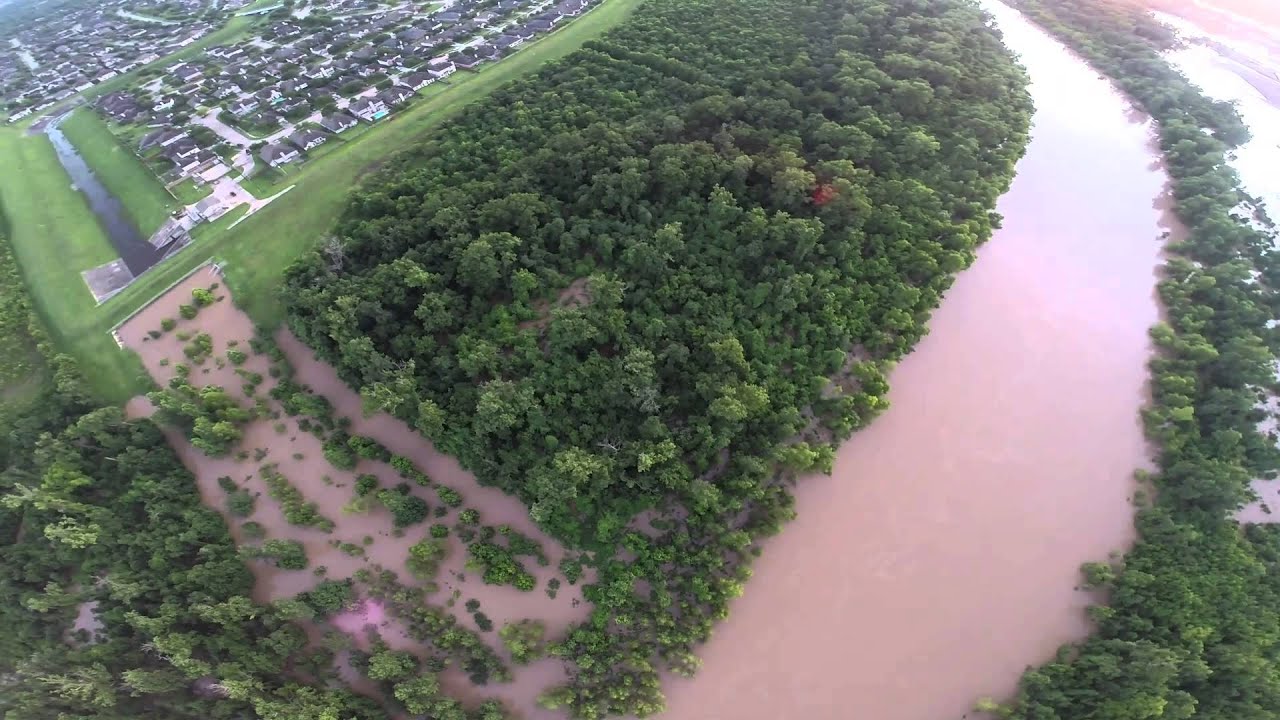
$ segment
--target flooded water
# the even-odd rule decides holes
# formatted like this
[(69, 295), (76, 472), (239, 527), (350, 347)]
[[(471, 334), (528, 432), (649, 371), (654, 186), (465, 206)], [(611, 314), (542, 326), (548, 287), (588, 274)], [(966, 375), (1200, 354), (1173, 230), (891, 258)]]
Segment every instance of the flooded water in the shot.
[[(265, 450), (261, 460), (205, 456), (176, 432), (166, 433), (181, 460), (195, 474), (202, 500), (225, 516), (238, 544), (246, 541), (241, 521), (225, 511), (225, 494), (217, 479), (225, 476), (258, 497), (251, 519), (263, 525), (269, 538), (293, 539), (303, 544), (310, 563), (307, 570), (285, 571), (263, 562), (250, 563), (256, 579), (254, 598), (264, 602), (290, 597), (313, 588), (321, 579), (312, 571), (323, 565), (329, 579), (342, 579), (374, 564), (395, 571), (404, 585), (418, 585), (406, 567), (409, 547), (425, 538), (432, 523), (455, 524), (456, 511), (394, 533), (390, 512), (380, 506), (366, 513), (345, 513), (342, 508), (351, 501), (357, 474), (375, 474), (384, 488), (404, 482), (396, 470), (386, 463), (362, 459), (353, 472), (336, 469), (323, 456), (322, 444), (312, 433), (300, 431), (296, 419), (284, 416), (247, 423), (239, 450)], [(496, 634), (505, 623), (533, 617), (544, 621), (551, 639), (587, 617), (592, 606), (582, 598), (581, 587), (592, 579), (588, 575), (574, 587), (564, 582), (553, 600), (544, 592), (565, 549), (534, 525), (522, 503), (494, 488), (483, 487), (452, 458), (438, 452), (414, 430), (388, 415), (363, 418), (360, 398), (291, 334), (282, 332), (276, 337), (296, 372), (296, 380), (328, 398), (338, 415), (352, 419), (350, 433), (374, 437), (393, 453), (407, 457), (434, 480), (463, 494), (463, 506), (478, 509), (483, 525), (507, 525), (542, 543), (550, 564), (544, 568), (524, 557), (525, 568), (539, 579), (533, 592), (483, 584), (478, 574), (465, 569), (466, 550), (456, 537), (449, 537), (450, 551), (435, 580), (441, 589), (428, 597), (433, 605), (443, 606), (457, 593), (452, 612), (464, 628), (477, 629), (463, 604), (475, 598), (496, 629), (480, 635), (504, 658), (508, 657)], [(215, 292), (227, 299), (204, 308), (194, 320), (179, 320), (175, 330), (156, 340), (148, 336), (166, 318), (178, 319), (178, 305), (191, 302), (191, 291), (223, 280), (208, 269), (201, 269), (119, 328), (123, 343), (137, 352), (157, 383), (166, 384), (184, 358), (178, 332), (206, 332), (212, 336), (215, 356), (224, 354), (233, 340), (246, 352), (254, 330), (250, 319), (233, 304), (224, 285)], [(515, 670), (514, 682), (474, 690), (461, 673), (445, 672), (441, 681), (454, 695), (477, 702), (494, 696), (523, 711), (525, 720), (559, 717), (536, 708), (536, 695), (565, 679), (562, 663), (547, 659)], [(335, 523), (333, 533), (288, 524), (278, 503), (270, 498), (258, 468), (272, 462), (322, 515)], [(360, 646), (366, 646), (363, 629), (372, 624), (392, 648), (418, 651), (422, 649), (377, 602), (364, 602), (331, 619), (331, 625), (352, 634)], [(192, 385), (218, 385), (237, 393), (243, 383), (229, 362), (221, 369), (211, 361), (192, 369)], [(250, 354), (242, 369), (267, 375), (269, 358)], [(442, 504), (433, 489), (414, 486), (410, 489), (434, 508)], [(139, 397), (127, 406), (132, 416), (148, 414), (151, 403)], [(334, 540), (362, 548), (362, 554), (351, 555), (332, 545)], [(369, 688), (343, 669), (358, 690)], [(268, 376), (258, 394), (269, 392), (273, 381)], [(321, 633), (310, 627), (312, 638), (318, 640)]]
[[(1146, 397), (1147, 328), (1159, 317), (1153, 289), (1160, 255), (1164, 182), (1150, 126), (1096, 73), (1011, 11), (992, 5), (1008, 43), (1030, 69), (1037, 108), (1032, 141), (1012, 189), (1000, 202), (1005, 224), (957, 281), (930, 324), (931, 332), (892, 374), (891, 410), (841, 448), (833, 476), (803, 479), (797, 493), (798, 520), (768, 544), (744, 595), (702, 653), (706, 666), (695, 680), (668, 680), (668, 717), (677, 720), (772, 720), (776, 718), (910, 720), (959, 720), (981, 696), (1009, 697), (1024, 667), (1049, 659), (1058, 645), (1085, 635), (1087, 594), (1075, 590), (1080, 564), (1123, 550), (1132, 538), (1132, 472), (1148, 458), (1137, 414)], [(427, 529), (418, 525), (396, 539), (384, 510), (345, 516), (353, 476), (325, 464), (317, 441), (288, 418), (283, 435), (266, 420), (247, 427), (244, 446), (269, 448), (268, 458), (338, 526), (333, 534), (287, 525), (261, 485), (256, 463), (204, 457), (179, 438), (171, 438), (211, 507), (223, 508), (217, 476), (229, 475), (261, 496), (254, 516), (273, 536), (303, 541), (313, 566), (326, 565), (330, 577), (343, 577), (372, 561), (404, 573), (403, 554)], [(353, 432), (373, 436), (481, 509), (485, 523), (506, 522), (543, 542), (554, 564), (563, 550), (535, 530), (520, 502), (485, 487), (401, 423), (385, 415), (362, 418), (357, 397), (293, 338), (282, 333), (278, 339), (300, 376), (353, 421)], [(475, 596), (497, 624), (521, 617), (542, 617), (555, 634), (588, 613), (567, 584), (554, 602), (541, 593), (533, 594), (461, 581), (461, 601)], [(182, 356), (172, 332), (159, 342), (142, 339), (197, 288), (218, 279), (203, 270), (121, 328), (121, 336), (162, 383), (173, 370), (159, 361)], [(537, 710), (531, 698), (563, 675), (559, 665), (547, 661), (518, 671), (514, 684), (484, 689), (504, 697), (525, 719), (557, 716)], [(248, 319), (227, 301), (178, 326), (213, 333), (218, 352), (252, 332)], [(287, 597), (317, 582), (311, 571), (289, 572), (254, 564), (259, 600)], [(375, 603), (363, 603), (334, 619), (347, 632), (372, 622), (393, 646), (413, 648)], [(349, 557), (328, 546), (331, 538), (360, 544), (364, 535), (375, 537), (367, 559)], [(452, 591), (463, 551), (456, 543), (434, 603)], [(363, 460), (358, 470), (395, 483), (390, 467)], [(238, 388), (239, 381), (214, 367), (204, 381)], [(457, 692), (465, 685), (451, 670), (444, 679)], [(265, 359), (253, 356), (246, 367), (265, 372)]]
[(48, 125), (45, 131), (62, 165), (74, 186), (85, 196), (100, 225), (130, 271), (137, 276), (163, 258), (165, 252), (152, 246), (134, 224), (123, 205), (99, 180), (67, 137), (59, 128), (60, 119)]
[(69, 631), (72, 642), (79, 643), (78, 638), (82, 632), (87, 642), (92, 644), (97, 638), (97, 634), (103, 629), (104, 624), (97, 614), (99, 600), (89, 600), (80, 603), (77, 607), (76, 617)]
[(1237, 25), (1215, 26), (1212, 32), (1188, 20), (1163, 13), (1155, 13), (1159, 19), (1175, 28), (1188, 43), (1185, 47), (1167, 54), (1166, 58), (1207, 94), (1215, 99), (1234, 102), (1239, 113), (1251, 132), (1251, 140), (1236, 150), (1230, 163), (1239, 174), (1245, 190), (1256, 198), (1273, 221), (1280, 217), (1280, 175), (1276, 171), (1280, 164), (1280, 31), (1276, 31), (1277, 41), (1270, 51), (1242, 37)]
[(776, 718), (908, 720), (960, 720), (981, 696), (1007, 699), (1025, 667), (1049, 659), (1060, 644), (1086, 635), (1087, 594), (1075, 590), (1080, 565), (1122, 550), (1132, 541), (1132, 472), (1148, 460), (1137, 412), (1146, 399), (1147, 328), (1159, 317), (1153, 286), (1163, 230), (1157, 202), (1165, 188), (1150, 126), (1096, 73), (1009, 9), (991, 6), (1007, 41), (1029, 67), (1037, 109), (1032, 141), (1011, 190), (999, 203), (1005, 224), (957, 281), (930, 323), (931, 331), (892, 374), (891, 409), (841, 447), (833, 476), (802, 479), (797, 494), (798, 519), (768, 543), (742, 598), (702, 653), (706, 665), (695, 680), (670, 680), (667, 718), (674, 720), (772, 720)]

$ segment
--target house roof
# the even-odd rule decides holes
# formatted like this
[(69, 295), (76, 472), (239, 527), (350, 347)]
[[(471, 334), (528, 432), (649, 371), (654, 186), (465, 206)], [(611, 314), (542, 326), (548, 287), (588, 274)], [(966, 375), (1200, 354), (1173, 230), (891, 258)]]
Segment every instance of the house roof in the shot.
[(327, 138), (324, 134), (313, 129), (308, 128), (304, 128), (290, 135), (288, 139), (295, 144), (304, 147), (311, 142), (318, 141), (322, 142)]
[(423, 84), (432, 82), (435, 79), (429, 73), (421, 72), (416, 72), (408, 75), (403, 78), (403, 80), (409, 87), (417, 87)]
[(265, 161), (270, 163), (281, 157), (299, 154), (296, 149), (280, 143), (271, 143), (265, 147), (259, 152), (259, 156)]
[(331, 130), (344, 126), (349, 126), (358, 122), (355, 118), (343, 113), (335, 113), (323, 118), (319, 123), (324, 127)]

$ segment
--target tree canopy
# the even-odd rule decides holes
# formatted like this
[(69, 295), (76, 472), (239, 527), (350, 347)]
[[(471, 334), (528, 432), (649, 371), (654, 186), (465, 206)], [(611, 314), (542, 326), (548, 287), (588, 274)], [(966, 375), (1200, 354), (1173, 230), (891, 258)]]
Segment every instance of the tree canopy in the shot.
[[(544, 698), (580, 717), (653, 713), (662, 707), (658, 670), (691, 667), (689, 656), (742, 586), (755, 543), (791, 516), (789, 484), (797, 472), (830, 469), (833, 447), (885, 407), (885, 369), (922, 337), (931, 310), (998, 221), (992, 210), (1026, 144), (1030, 110), (1024, 76), (976, 8), (960, 0), (649, 0), (625, 25), (537, 75), (481, 101), (355, 192), (329, 243), (290, 268), (283, 293), (290, 327), (371, 404), (408, 421), (488, 483), (520, 497), (543, 529), (589, 554), (600, 575), (585, 591), (596, 613), (554, 649), (573, 666), (570, 683)], [(520, 567), (495, 545), (471, 548), (488, 581), (519, 583)], [(633, 517), (652, 509), (662, 527), (638, 527)]]

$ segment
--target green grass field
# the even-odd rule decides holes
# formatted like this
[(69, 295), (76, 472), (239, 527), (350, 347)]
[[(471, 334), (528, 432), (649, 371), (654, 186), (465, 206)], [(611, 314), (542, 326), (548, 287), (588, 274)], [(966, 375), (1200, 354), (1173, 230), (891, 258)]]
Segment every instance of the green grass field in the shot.
[(213, 187), (210, 183), (202, 186), (197, 186), (192, 178), (188, 178), (172, 187), (173, 194), (177, 197), (179, 202), (184, 205), (188, 205), (193, 204), (203, 199), (212, 193)]
[(0, 204), (8, 221), (9, 239), (37, 311), (57, 348), (76, 357), (87, 371), (89, 383), (104, 399), (123, 401), (145, 385), (142, 366), (134, 357), (121, 352), (109, 334), (79, 273), (118, 257), (83, 196), (74, 190), (46, 136), (27, 136), (11, 131), (0, 133), (0, 152), (6, 171), (0, 174)]
[(98, 178), (114, 196), (120, 200), (134, 225), (145, 238), (153, 234), (182, 204), (169, 193), (150, 169), (129, 149), (121, 145), (98, 115), (90, 109), (82, 107), (72, 112), (59, 126)]
[[(256, 185), (254, 191), (271, 195), (292, 185), (296, 187), (231, 230), (226, 218), (197, 233), (193, 246), (156, 266), (123, 292), (97, 308), (80, 279), (78, 272), (115, 257), (80, 195), (72, 191), (46, 139), (19, 137), (14, 129), (0, 129), (0, 155), (8, 169), (13, 146), (42, 146), (53, 163), (36, 163), (38, 152), (25, 148), (14, 166), (19, 172), (0, 174), (0, 188), (6, 206), (21, 201), (19, 176), (34, 172), (56, 175), (62, 185), (47, 190), (61, 196), (57, 202), (80, 211), (63, 220), (43, 217), (39, 211), (11, 213), (15, 244), (24, 246), (18, 257), (41, 310), (61, 347), (75, 355), (106, 400), (121, 401), (148, 386), (135, 357), (119, 351), (107, 332), (192, 269), (213, 257), (225, 262), (226, 278), (238, 301), (258, 323), (270, 326), (280, 323), (284, 314), (274, 294), (286, 266), (330, 231), (353, 188), (365, 173), (413, 144), (468, 105), (514, 79), (536, 71), (547, 62), (561, 58), (626, 19), (643, 0), (608, 0), (571, 24), (478, 73), (460, 72), (451, 77), (449, 85), (388, 118), (383, 124), (350, 139), (316, 159), (286, 173), (277, 183)], [(66, 262), (60, 250), (44, 244), (41, 234), (58, 234), (60, 244), (72, 246), (87, 257), (75, 262)], [(92, 262), (87, 258), (95, 248), (102, 259)]]

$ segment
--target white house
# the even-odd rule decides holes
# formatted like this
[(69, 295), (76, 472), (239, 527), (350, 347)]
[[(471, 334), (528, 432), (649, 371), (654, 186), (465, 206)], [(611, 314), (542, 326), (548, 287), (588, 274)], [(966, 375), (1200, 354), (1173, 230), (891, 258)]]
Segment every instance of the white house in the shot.
[(447, 77), (456, 71), (456, 67), (448, 55), (433, 58), (427, 62), (427, 71), (433, 78), (440, 79)]

